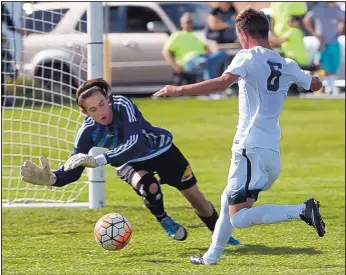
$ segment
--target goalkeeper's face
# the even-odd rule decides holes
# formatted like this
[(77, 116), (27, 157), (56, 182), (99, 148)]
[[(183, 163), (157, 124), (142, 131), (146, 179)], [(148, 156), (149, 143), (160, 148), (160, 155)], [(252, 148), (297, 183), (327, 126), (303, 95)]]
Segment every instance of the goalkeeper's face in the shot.
[(113, 118), (113, 113), (112, 108), (109, 101), (109, 98), (107, 98), (100, 92), (94, 92), (92, 95), (87, 98), (83, 100), (83, 108), (85, 108), (80, 110), (86, 115), (91, 117), (98, 123), (103, 125), (107, 125), (111, 123)]

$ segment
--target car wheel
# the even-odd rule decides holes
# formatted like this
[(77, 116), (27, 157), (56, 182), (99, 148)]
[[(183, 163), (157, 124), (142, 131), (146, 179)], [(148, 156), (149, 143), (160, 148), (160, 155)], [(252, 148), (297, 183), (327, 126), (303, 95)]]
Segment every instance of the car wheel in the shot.
[(61, 62), (55, 62), (47, 62), (42, 65), (37, 71), (36, 75), (42, 80), (44, 85), (46, 89), (53, 91), (56, 95), (64, 95), (73, 96), (76, 92), (76, 85), (71, 74), (67, 65)]

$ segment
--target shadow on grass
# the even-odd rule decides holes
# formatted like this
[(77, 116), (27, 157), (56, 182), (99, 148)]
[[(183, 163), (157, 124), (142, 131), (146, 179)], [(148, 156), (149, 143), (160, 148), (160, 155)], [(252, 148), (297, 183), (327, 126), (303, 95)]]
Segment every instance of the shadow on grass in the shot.
[(172, 260), (157, 260), (153, 259), (151, 260), (142, 260), (142, 262), (155, 263), (168, 263), (168, 264), (172, 263), (176, 263), (176, 261)]
[[(105, 208), (109, 209), (113, 208), (117, 209), (121, 208), (121, 210), (143, 210), (147, 211), (147, 210), (144, 205), (136, 206), (123, 205), (115, 204), (107, 204), (107, 207)], [(169, 209), (168, 210), (172, 212), (175, 211), (179, 212), (184, 213), (187, 211), (190, 211), (191, 213), (195, 210), (194, 209), (188, 206), (171, 206), (167, 208)], [(97, 211), (99, 211), (99, 209), (94, 210)], [(140, 200), (141, 200), (140, 196), (139, 199)]]
[[(311, 247), (300, 248), (288, 247), (270, 247), (263, 245), (258, 244), (258, 245), (249, 244), (249, 245), (240, 246), (235, 249), (227, 249), (222, 253), (225, 255), (262, 255), (260, 254), (267, 255), (295, 255), (299, 254), (314, 255), (318, 255), (324, 253)], [(209, 249), (207, 248), (192, 248), (186, 249), (192, 252), (187, 252), (181, 253), (181, 256), (190, 256), (194, 254), (203, 254)]]

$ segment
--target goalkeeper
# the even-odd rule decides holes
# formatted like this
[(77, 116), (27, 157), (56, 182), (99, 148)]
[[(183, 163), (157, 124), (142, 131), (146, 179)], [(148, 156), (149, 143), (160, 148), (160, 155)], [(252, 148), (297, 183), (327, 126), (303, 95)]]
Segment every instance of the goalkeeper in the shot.
[[(60, 169), (51, 172), (47, 159), (41, 155), (40, 161), (42, 168), (29, 161), (25, 161), (21, 168), (21, 179), (32, 184), (47, 186), (62, 187), (79, 179), (85, 167), (93, 168), (109, 164), (116, 167), (118, 177), (132, 186), (135, 192), (142, 198), (145, 205), (164, 229), (170, 238), (181, 241), (186, 239), (187, 235), (186, 229), (171, 218), (164, 209), (163, 195), (159, 184), (167, 184), (178, 189), (194, 208), (198, 216), (209, 229), (213, 232), (218, 216), (213, 206), (198, 189), (197, 181), (188, 162), (180, 151), (173, 143), (173, 137), (170, 132), (162, 128), (155, 127), (145, 120), (137, 107), (128, 99), (122, 96), (110, 95), (110, 87), (107, 82), (100, 78), (86, 81), (79, 87), (76, 93), (76, 100), (86, 117), (75, 138), (74, 151), (72, 155)], [(109, 149), (106, 153), (93, 157), (88, 155), (89, 150), (95, 146)], [(230, 237), (229, 244), (240, 244), (238, 240)], [(159, 176), (161, 180), (156, 179), (155, 174)]]

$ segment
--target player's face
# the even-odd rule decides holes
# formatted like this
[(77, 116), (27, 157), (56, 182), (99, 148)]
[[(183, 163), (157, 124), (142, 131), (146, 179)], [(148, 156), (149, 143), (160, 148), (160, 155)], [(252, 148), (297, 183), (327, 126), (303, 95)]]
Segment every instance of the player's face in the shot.
[(238, 38), (238, 40), (241, 45), (243, 49), (247, 49), (249, 48), (248, 37), (246, 33), (245, 32), (241, 32), (236, 29), (236, 33)]
[(83, 106), (85, 110), (82, 109), (82, 112), (86, 115), (90, 116), (91, 117), (98, 123), (103, 125), (107, 125), (111, 123), (113, 118), (113, 114), (111, 105), (109, 103), (109, 99), (104, 97), (104, 95), (100, 92), (94, 92), (90, 97), (86, 98), (83, 102)]

